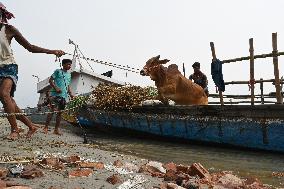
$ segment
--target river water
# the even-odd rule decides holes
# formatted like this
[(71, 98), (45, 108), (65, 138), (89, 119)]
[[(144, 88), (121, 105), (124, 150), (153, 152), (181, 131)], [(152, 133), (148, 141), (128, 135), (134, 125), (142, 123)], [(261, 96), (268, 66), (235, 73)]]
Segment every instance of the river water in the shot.
[(162, 141), (148, 138), (142, 138), (135, 136), (124, 135), (119, 133), (115, 134), (109, 134), (98, 132), (88, 134), (89, 143), (97, 144), (101, 150), (113, 151), (124, 154), (129, 154), (137, 156), (141, 158), (164, 162), (162, 163), (173, 162), (179, 164), (190, 165), (195, 162), (199, 162), (200, 163), (211, 172), (222, 171), (233, 171), (233, 173), (241, 177), (258, 177), (263, 183), (279, 187), (284, 187), (284, 177), (279, 177), (273, 176), (272, 172), (279, 172), (284, 173), (284, 154), (280, 154), (264, 152), (256, 152), (245, 150), (240, 150), (232, 148), (225, 148), (201, 145)]

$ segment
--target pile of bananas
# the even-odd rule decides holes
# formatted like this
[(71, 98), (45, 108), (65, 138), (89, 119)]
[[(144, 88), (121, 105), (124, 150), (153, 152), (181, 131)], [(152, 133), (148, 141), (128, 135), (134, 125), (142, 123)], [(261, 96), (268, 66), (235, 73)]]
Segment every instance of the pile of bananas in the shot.
[(144, 88), (139, 86), (129, 85), (117, 87), (117, 86), (105, 84), (99, 84), (95, 89), (89, 99), (88, 103), (94, 105), (96, 108), (106, 110), (132, 109), (132, 107), (136, 106), (141, 104), (142, 101), (153, 99), (157, 94), (157, 92), (156, 88), (152, 87), (146, 87)]
[(77, 112), (79, 109), (81, 107), (87, 103), (89, 97), (87, 96), (77, 96), (72, 99), (72, 100), (68, 102), (65, 108), (66, 111), (63, 112), (62, 115), (61, 115), (64, 120), (70, 123), (77, 123), (76, 116), (77, 116)]

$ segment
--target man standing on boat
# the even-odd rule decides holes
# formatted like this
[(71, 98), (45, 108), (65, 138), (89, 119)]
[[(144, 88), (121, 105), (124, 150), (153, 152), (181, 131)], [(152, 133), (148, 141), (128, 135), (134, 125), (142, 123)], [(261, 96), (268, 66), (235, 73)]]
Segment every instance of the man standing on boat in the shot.
[(7, 138), (14, 140), (19, 137), (19, 129), (16, 120), (17, 119), (24, 123), (29, 129), (26, 137), (30, 137), (37, 131), (37, 126), (30, 121), (27, 117), (23, 115), (19, 115), (15, 116), (13, 113), (22, 113), (21, 109), (17, 105), (13, 97), (15, 91), (18, 78), (18, 66), (14, 58), (13, 53), (11, 47), (11, 42), (13, 38), (22, 46), (30, 52), (35, 53), (40, 53), (53, 54), (59, 57), (65, 54), (63, 50), (52, 50), (46, 49), (30, 44), (17, 29), (13, 26), (8, 24), (8, 20), (15, 17), (14, 15), (6, 9), (6, 7), (0, 2), (0, 57), (0, 99), (3, 105), (5, 113), (11, 114), (7, 118), (11, 126), (11, 133)]
[[(69, 95), (72, 100), (73, 96), (73, 95), (70, 88), (71, 78), (71, 74), (67, 71), (70, 70), (72, 64), (72, 60), (68, 59), (63, 59), (62, 62), (62, 69), (56, 69), (52, 75), (51, 76), (49, 80), (50, 85), (52, 88), (50, 92), (50, 107), (52, 112), (55, 111), (64, 110), (68, 97), (68, 93)], [(54, 134), (61, 135), (62, 135), (59, 130), (59, 128), (61, 120), (61, 112), (58, 112), (56, 116), (56, 126), (55, 124)], [(48, 114), (47, 116), (46, 123), (44, 129), (44, 133), (47, 134), (48, 132), (48, 127), (52, 118), (53, 114)]]
[(194, 81), (194, 83), (195, 83), (202, 87), (204, 90), (208, 98), (209, 94), (208, 87), (208, 83), (207, 76), (203, 73), (200, 71), (200, 64), (199, 62), (195, 62), (192, 66), (194, 70), (194, 73), (189, 76), (189, 79)]

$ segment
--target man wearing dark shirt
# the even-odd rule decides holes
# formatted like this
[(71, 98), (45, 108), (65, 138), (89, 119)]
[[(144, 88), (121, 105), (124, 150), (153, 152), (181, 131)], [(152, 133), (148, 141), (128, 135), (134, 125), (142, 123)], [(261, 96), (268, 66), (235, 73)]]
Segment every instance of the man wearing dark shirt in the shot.
[(208, 81), (206, 75), (200, 71), (200, 64), (199, 62), (195, 62), (192, 66), (194, 70), (194, 73), (189, 76), (189, 79), (195, 81), (193, 82), (201, 86), (204, 90), (207, 96), (209, 96), (209, 94), (207, 84), (208, 86)]

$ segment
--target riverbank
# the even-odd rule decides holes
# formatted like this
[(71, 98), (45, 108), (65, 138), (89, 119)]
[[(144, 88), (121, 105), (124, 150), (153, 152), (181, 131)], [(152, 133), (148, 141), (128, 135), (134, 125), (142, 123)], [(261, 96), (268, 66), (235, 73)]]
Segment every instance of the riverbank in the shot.
[[(102, 188), (106, 189), (119, 187), (124, 182), (132, 178), (132, 181), (136, 179), (138, 188), (150, 188), (157, 186), (161, 183), (161, 179), (142, 174), (136, 173), (132, 169), (136, 169), (147, 162), (147, 160), (137, 159), (136, 157), (100, 150), (94, 145), (83, 144), (83, 139), (75, 134), (77, 128), (70, 126), (65, 126), (62, 128), (63, 136), (54, 135), (50, 130), (48, 135), (42, 133), (41, 129), (30, 139), (26, 139), (23, 134), (18, 140), (12, 141), (4, 138), (9, 134), (9, 125), (6, 119), (0, 119), (0, 140), (1, 144), (0, 149), (0, 156), (1, 158), (0, 169), (4, 169), (9, 170), (10, 174), (5, 178), (20, 185), (25, 185), (37, 189), (41, 188), (46, 189), (54, 188), (55, 189), (80, 189), (84, 188), (89, 189), (98, 188)], [(15, 166), (18, 165), (17, 161), (21, 162), (24, 167), (28, 165), (36, 165), (36, 170), (40, 171), (29, 177), (37, 177), (32, 179), (20, 178), (11, 178), (16, 175), (11, 175), (11, 170), (15, 170)], [(80, 161), (91, 162), (97, 162), (97, 164), (88, 166), (92, 169), (86, 168), (87, 172), (79, 172), (77, 167), (71, 162), (57, 163), (54, 164), (54, 160), (61, 159), (70, 159), (74, 158), (74, 162), (79, 159), (77, 158), (80, 157)], [(121, 182), (113, 185), (106, 180), (110, 177), (115, 174), (118, 174)], [(113, 165), (116, 162), (120, 162), (124, 165), (128, 165), (128, 169), (120, 169)], [(19, 124), (27, 133), (27, 128), (20, 123)], [(87, 174), (83, 177), (79, 175)], [(136, 176), (140, 174), (140, 178)], [(44, 174), (42, 176), (40, 172)]]
[(18, 140), (12, 141), (4, 138), (9, 134), (10, 127), (6, 119), (0, 119), (0, 189), (3, 189), (3, 183), (7, 186), (17, 185), (26, 186), (20, 188), (25, 189), (84, 189), (82, 188), (91, 189), (96, 188), (109, 189), (115, 188), (122, 189), (157, 189), (210, 188), (274, 188), (271, 186), (263, 185), (259, 179), (255, 178), (240, 178), (229, 171), (215, 172), (211, 173), (199, 163), (194, 163), (190, 165), (184, 165), (172, 163), (161, 163), (139, 158), (135, 156), (127, 155), (111, 151), (100, 150), (102, 144), (83, 144), (84, 139), (75, 133), (81, 133), (80, 129), (70, 125), (63, 126), (62, 130), (63, 136), (54, 135), (51, 130), (47, 135), (43, 133), (41, 128), (31, 139), (26, 139), (24, 135), (28, 130), (20, 122), (19, 124), (25, 131)]

